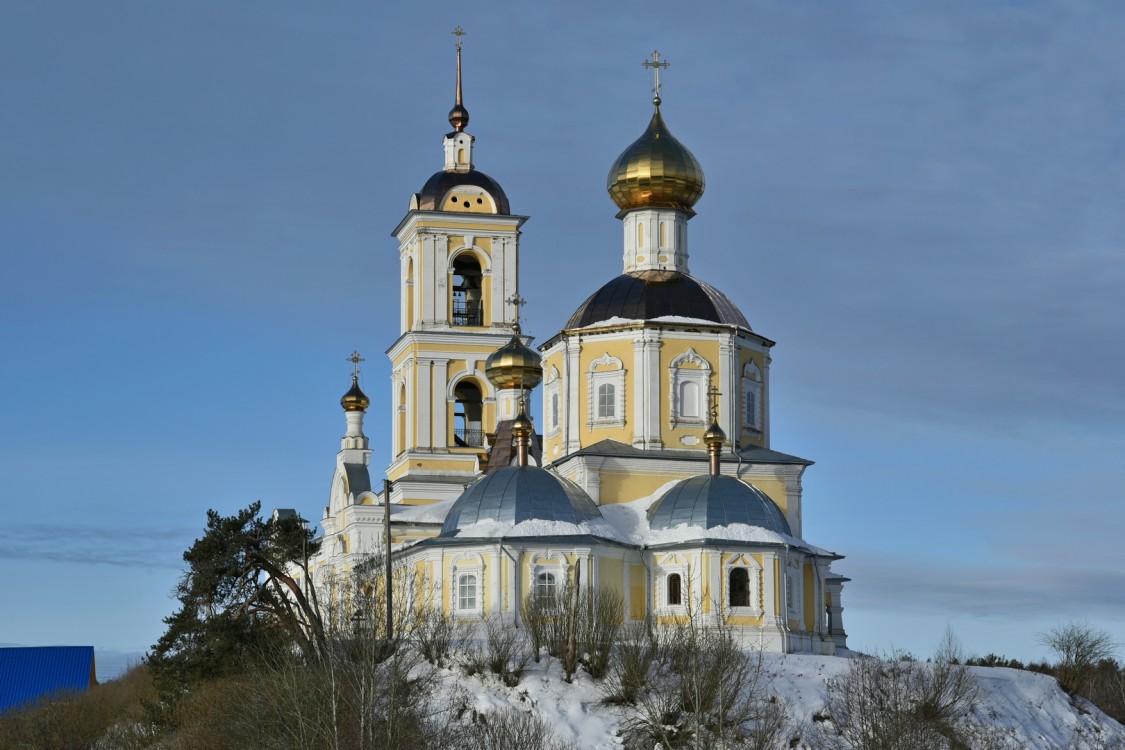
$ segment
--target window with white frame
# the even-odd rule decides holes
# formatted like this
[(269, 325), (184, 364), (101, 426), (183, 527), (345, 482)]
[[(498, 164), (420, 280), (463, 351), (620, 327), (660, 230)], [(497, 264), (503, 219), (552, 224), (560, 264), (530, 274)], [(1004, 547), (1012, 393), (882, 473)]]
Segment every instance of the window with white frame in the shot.
[(544, 388), (546, 435), (554, 435), (559, 432), (561, 423), (560, 402), (560, 381), (558, 368), (552, 366), (548, 374)]
[(658, 611), (677, 613), (684, 612), (691, 594), (691, 568), (689, 560), (677, 554), (669, 554), (657, 559), (654, 570), (655, 596), (655, 603)]
[(473, 573), (463, 573), (458, 576), (457, 581), (457, 591), (456, 595), (457, 609), (460, 611), (477, 611), (478, 592), (477, 587), (477, 576)]
[(483, 614), (483, 580), (484, 566), (483, 559), (477, 554), (466, 554), (454, 560), (452, 572), (453, 576), (452, 583), (451, 599), (452, 609), (460, 615)]
[(537, 575), (535, 583), (535, 598), (541, 600), (548, 600), (554, 597), (557, 591), (557, 583), (556, 574), (549, 572), (542, 572)]
[(726, 589), (725, 603), (732, 614), (739, 614), (757, 616), (762, 615), (761, 576), (761, 564), (750, 554), (739, 554), (727, 560), (724, 570)]
[(744, 365), (741, 378), (742, 392), (742, 406), (743, 426), (746, 431), (755, 432), (762, 432), (762, 374), (756, 363), (751, 361)]
[(683, 425), (704, 425), (708, 418), (708, 404), (707, 399), (712, 369), (708, 362), (695, 352), (693, 348), (689, 349), (672, 360), (669, 367), (670, 391), (672, 395), (671, 422), (672, 426)]
[(606, 353), (591, 362), (587, 371), (589, 412), (587, 421), (591, 427), (604, 427), (623, 426), (625, 422), (624, 416), (625, 392), (625, 370), (621, 360)]

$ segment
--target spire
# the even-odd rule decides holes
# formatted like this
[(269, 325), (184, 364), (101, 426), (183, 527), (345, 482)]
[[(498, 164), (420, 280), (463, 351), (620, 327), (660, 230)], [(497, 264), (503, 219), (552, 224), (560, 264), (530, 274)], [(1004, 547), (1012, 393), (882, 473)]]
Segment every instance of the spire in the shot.
[(463, 132), (469, 121), (469, 113), (463, 105), (462, 88), (462, 38), (466, 33), (459, 24), (452, 33), (457, 37), (456, 48), (456, 82), (455, 105), (449, 114), (449, 121), (455, 132)]
[(521, 467), (527, 466), (531, 439), (534, 433), (534, 425), (526, 412), (525, 399), (521, 397), (519, 413), (512, 423), (511, 429), (517, 452), (517, 465)]

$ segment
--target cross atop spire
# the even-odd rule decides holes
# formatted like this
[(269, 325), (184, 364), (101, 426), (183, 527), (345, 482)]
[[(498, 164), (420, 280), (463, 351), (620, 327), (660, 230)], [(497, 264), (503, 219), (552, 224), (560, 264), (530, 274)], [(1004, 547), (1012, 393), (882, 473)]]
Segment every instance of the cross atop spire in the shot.
[(346, 360), (353, 364), (353, 378), (358, 378), (359, 370), (359, 363), (365, 361), (365, 359), (359, 355), (358, 351), (354, 350)]
[(515, 317), (513, 327), (518, 333), (520, 329), (520, 308), (525, 305), (527, 301), (516, 292), (516, 293), (504, 301), (514, 307)]
[(652, 90), (654, 95), (654, 104), (658, 106), (661, 103), (660, 94), (661, 87), (660, 74), (661, 69), (670, 68), (670, 64), (667, 60), (661, 61), (659, 52), (655, 50), (651, 53), (652, 60), (646, 60), (641, 64), (644, 68), (653, 70), (654, 78), (654, 85)]
[(452, 33), (457, 38), (456, 45), (456, 82), (455, 105), (449, 116), (449, 121), (455, 132), (462, 132), (469, 122), (469, 113), (463, 105), (462, 90), (462, 38), (466, 33), (459, 24)]
[(718, 399), (722, 394), (716, 386), (711, 386), (708, 392), (709, 402), (709, 411), (712, 422), (717, 422), (718, 412)]

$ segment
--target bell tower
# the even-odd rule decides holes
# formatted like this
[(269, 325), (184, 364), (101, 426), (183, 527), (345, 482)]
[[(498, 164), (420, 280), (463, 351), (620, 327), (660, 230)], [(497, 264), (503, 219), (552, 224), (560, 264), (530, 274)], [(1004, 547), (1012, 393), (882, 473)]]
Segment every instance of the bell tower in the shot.
[(507, 301), (517, 297), (519, 229), (527, 217), (512, 215), (506, 194), (495, 180), (476, 169), (473, 151), (475, 138), (466, 131), (470, 116), (462, 98), (462, 29), (453, 32), (457, 38), (455, 104), (448, 117), (452, 130), (443, 137), (444, 164), (410, 200), (409, 211), (392, 233), (399, 243), (401, 286), (400, 337), (387, 352), (392, 364), (392, 458), (386, 475), (394, 482), (393, 502), (418, 504), (456, 497), (481, 468), (487, 451), (485, 433), (496, 424), (496, 390), (484, 373), (487, 358), (510, 339), (519, 312)]

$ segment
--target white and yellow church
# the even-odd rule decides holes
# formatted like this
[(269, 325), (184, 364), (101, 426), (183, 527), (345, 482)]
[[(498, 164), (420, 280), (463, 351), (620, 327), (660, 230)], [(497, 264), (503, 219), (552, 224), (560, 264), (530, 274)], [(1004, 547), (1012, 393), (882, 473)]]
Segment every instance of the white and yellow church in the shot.
[[(738, 308), (718, 289), (689, 274), (689, 225), (705, 186), (703, 172), (692, 153), (669, 132), (661, 113), (658, 54), (647, 64), (657, 72), (653, 115), (643, 133), (610, 167), (607, 188), (623, 227), (623, 268), (578, 306), (562, 329), (533, 351), (519, 327), (519, 229), (527, 217), (514, 214), (502, 186), (476, 168), (462, 93), (459, 42), (455, 102), (443, 140), (444, 164), (409, 200), (409, 208), (396, 228), (401, 286), (400, 336), (387, 351), (391, 362), (390, 421), (392, 454), (384, 482), (372, 483), (364, 419), (371, 402), (359, 387), (358, 366), (342, 402), (347, 424), (322, 520), (322, 548), (313, 563), (314, 580), (326, 583), (384, 545), (386, 511), (395, 563), (419, 572), (415, 606), (429, 606), (460, 619), (500, 617), (519, 627), (523, 602), (574, 581), (621, 594), (623, 622), (649, 620), (671, 627), (690, 615), (707, 624), (726, 624), (769, 651), (827, 653), (846, 645), (840, 596), (845, 579), (830, 569), (840, 556), (809, 544), (802, 538), (802, 475), (811, 462), (770, 448), (770, 339), (754, 331)], [(543, 412), (537, 427), (523, 409), (532, 390), (541, 384)]]

